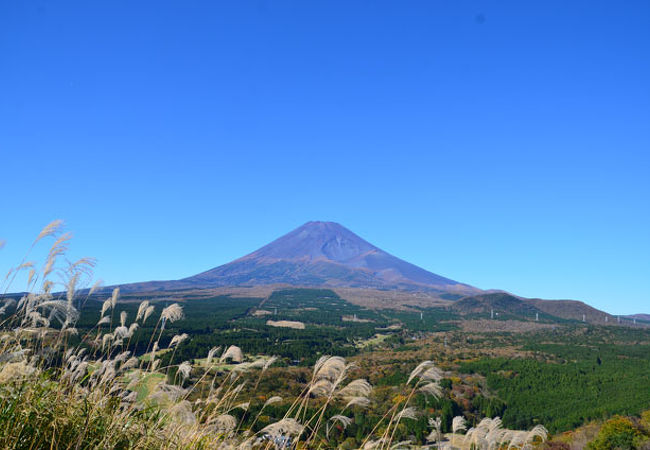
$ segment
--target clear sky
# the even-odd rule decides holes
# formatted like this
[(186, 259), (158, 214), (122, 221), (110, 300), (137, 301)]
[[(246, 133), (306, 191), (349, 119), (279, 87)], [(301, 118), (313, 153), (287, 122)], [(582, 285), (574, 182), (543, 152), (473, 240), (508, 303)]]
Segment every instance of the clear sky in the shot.
[(106, 284), (184, 277), (230, 261), (311, 220), (335, 220), (386, 251), (436, 273), (482, 288), (500, 288), (525, 296), (580, 299), (613, 313), (650, 312), (650, 1), (294, 1), (30, 1), (0, 2), (0, 182), (2, 186), (0, 236), (8, 242), (0, 254), (1, 273), (18, 263), (41, 227), (59, 217), (75, 235), (70, 256), (96, 256), (97, 274)]

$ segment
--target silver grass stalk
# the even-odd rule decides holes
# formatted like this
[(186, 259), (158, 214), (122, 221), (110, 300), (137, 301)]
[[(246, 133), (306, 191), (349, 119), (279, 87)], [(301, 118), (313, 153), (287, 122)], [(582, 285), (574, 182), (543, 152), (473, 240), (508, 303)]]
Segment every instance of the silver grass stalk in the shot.
[(86, 374), (86, 370), (88, 366), (88, 362), (84, 361), (80, 363), (79, 363), (72, 374), (71, 381), (73, 383), (75, 383), (80, 379)]
[(349, 400), (344, 409), (346, 409), (353, 406), (357, 406), (363, 408), (367, 408), (370, 404), (370, 400), (366, 397), (354, 397)]
[(372, 386), (364, 379), (355, 379), (349, 383), (344, 387), (337, 392), (337, 396), (341, 398), (362, 397), (368, 397), (372, 391)]
[(35, 275), (36, 275), (36, 271), (35, 269), (31, 269), (29, 273), (28, 280), (27, 282), (28, 286), (31, 285), (31, 284), (33, 280)]
[(80, 272), (75, 272), (69, 279), (66, 285), (66, 299), (71, 306), (75, 293), (76, 286), (80, 276)]
[(266, 401), (263, 405), (263, 407), (269, 406), (269, 405), (280, 402), (282, 401), (282, 397), (277, 396), (273, 396), (266, 400)]
[(127, 360), (131, 353), (130, 351), (124, 351), (117, 355), (113, 360), (113, 364), (118, 364), (123, 362)]
[(171, 323), (172, 323), (183, 318), (183, 309), (177, 302), (163, 309), (161, 316), (162, 319)]
[(342, 357), (334, 356), (322, 356), (316, 363), (314, 367), (314, 373), (313, 377), (315, 380), (322, 379), (333, 381), (340, 377), (341, 373), (345, 371), (347, 366), (345, 361)]
[(113, 334), (115, 339), (123, 339), (128, 336), (129, 332), (128, 328), (124, 326), (117, 326), (113, 332)]
[(189, 362), (185, 361), (178, 366), (178, 372), (181, 376), (183, 380), (184, 381), (188, 379), (192, 370), (192, 367)]
[(65, 301), (61, 300), (49, 300), (40, 303), (36, 307), (45, 311), (49, 311), (49, 315), (48, 320), (56, 319), (58, 321), (62, 324), (68, 325), (74, 322), (78, 319), (79, 315), (78, 311), (72, 305)]
[(152, 305), (146, 308), (143, 318), (143, 325), (155, 310), (155, 307)]
[(221, 347), (214, 347), (209, 350), (206, 360), (206, 364), (209, 365), (211, 364), (212, 360), (217, 352), (219, 351)]
[(266, 361), (264, 358), (260, 358), (248, 364), (248, 368), (253, 369), (263, 369), (264, 366)]
[(16, 271), (19, 271), (24, 269), (33, 268), (35, 264), (33, 261), (26, 261), (28, 262), (24, 262), (15, 268)]
[(540, 438), (542, 442), (546, 441), (548, 436), (548, 430), (542, 425), (536, 425), (533, 429), (528, 432), (525, 438), (526, 442), (532, 443), (536, 438)]
[(437, 441), (441, 440), (442, 437), (439, 432), (435, 429), (434, 428), (425, 438), (425, 440), (428, 442), (437, 442)]
[(53, 286), (53, 282), (49, 280), (44, 280), (42, 285), (42, 289), (44, 293), (48, 293), (49, 294)]
[(97, 326), (99, 326), (105, 324), (109, 324), (110, 322), (110, 317), (108, 316), (104, 316), (97, 322)]
[(276, 356), (272, 356), (266, 360), (262, 368), (263, 373), (264, 372), (273, 364), (278, 360), (278, 357)]
[(68, 249), (68, 242), (72, 237), (71, 233), (66, 233), (59, 237), (52, 246), (50, 250), (47, 258), (45, 267), (43, 271), (43, 279), (47, 278), (54, 268), (54, 266), (58, 257), (66, 253)]
[(336, 422), (340, 423), (345, 428), (351, 424), (352, 423), (352, 419), (346, 416), (340, 415), (334, 415), (329, 419), (330, 421), (335, 423)]
[(119, 288), (115, 288), (112, 293), (111, 300), (111, 307), (114, 309), (117, 303), (117, 302), (119, 295), (120, 290)]
[(239, 347), (232, 345), (220, 356), (220, 362), (223, 362), (230, 358), (234, 362), (242, 363), (243, 359), (243, 353)]
[(189, 334), (183, 333), (179, 335), (175, 335), (171, 340), (167, 348), (171, 348), (178, 345), (183, 342), (187, 339), (189, 338)]
[(234, 430), (237, 425), (237, 421), (232, 415), (226, 414), (222, 414), (217, 416), (212, 420), (212, 425), (214, 426), (216, 433), (229, 434)]
[(297, 435), (301, 434), (304, 428), (296, 419), (290, 418), (285, 418), (277, 422), (271, 424), (263, 428), (260, 432), (261, 434), (265, 433), (273, 437), (286, 436)]
[(35, 240), (34, 244), (46, 237), (54, 235), (58, 233), (62, 228), (64, 224), (63, 220), (58, 219), (53, 221), (43, 228)]
[(331, 395), (334, 389), (334, 384), (330, 381), (325, 379), (321, 379), (316, 381), (311, 384), (308, 390), (309, 394), (315, 397), (327, 397)]
[(467, 430), (466, 429), (466, 421), (464, 417), (462, 416), (457, 416), (453, 418), (452, 423), (452, 432), (455, 434), (461, 431)]
[(407, 384), (410, 384), (411, 381), (417, 377), (419, 378), (423, 374), (430, 369), (434, 367), (435, 367), (435, 363), (432, 361), (424, 361), (418, 365), (411, 373), (407, 381)]
[(101, 280), (98, 280), (93, 284), (88, 293), (88, 296), (90, 296), (95, 292), (103, 285), (103, 280), (99, 279)]
[(441, 426), (442, 422), (440, 417), (436, 417), (435, 419), (429, 417), (428, 423), (433, 429), (433, 430), (426, 439), (429, 441), (435, 441), (439, 443), (442, 437)]
[(111, 307), (111, 299), (109, 298), (103, 302), (101, 311), (100, 316), (104, 316), (104, 315)]
[(130, 339), (132, 337), (135, 332), (139, 328), (139, 324), (137, 322), (134, 322), (129, 326), (127, 335)]
[(103, 349), (109, 344), (110, 344), (114, 337), (112, 333), (107, 333), (102, 336), (102, 349)]
[(144, 316), (145, 312), (149, 306), (149, 301), (145, 300), (140, 303), (135, 320), (138, 321)]
[(337, 423), (341, 424), (344, 430), (352, 423), (352, 419), (346, 416), (340, 415), (333, 415), (329, 420), (326, 426), (326, 436), (329, 440), (329, 433), (332, 427)]
[(442, 390), (440, 386), (437, 382), (431, 382), (426, 384), (425, 384), (419, 388), (420, 391), (433, 397), (437, 399), (441, 397), (442, 395)]
[(414, 407), (409, 407), (405, 408), (396, 415), (397, 419), (398, 423), (402, 419), (409, 419), (413, 420), (417, 419), (417, 409)]
[(240, 403), (232, 407), (234, 408), (231, 409), (240, 409), (247, 412), (250, 406), (250, 402), (242, 402), (244, 403)]
[(128, 370), (137, 367), (139, 363), (139, 361), (137, 357), (130, 357), (120, 368), (121, 371)]

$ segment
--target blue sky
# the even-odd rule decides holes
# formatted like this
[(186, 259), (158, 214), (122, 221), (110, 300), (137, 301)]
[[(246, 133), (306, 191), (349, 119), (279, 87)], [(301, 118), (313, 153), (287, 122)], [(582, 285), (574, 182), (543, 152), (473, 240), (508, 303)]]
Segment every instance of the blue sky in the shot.
[(97, 273), (107, 284), (184, 277), (230, 261), (311, 220), (335, 220), (385, 250), (436, 273), (482, 288), (500, 288), (525, 296), (580, 299), (613, 313), (650, 312), (650, 3), (645, 1), (442, 2), (436, 1), (198, 1), (1, 2), (0, 7), (0, 140), (2, 197), (0, 271), (17, 264), (39, 230), (52, 219), (63, 218), (75, 236), (70, 256), (95, 256), (98, 260)]

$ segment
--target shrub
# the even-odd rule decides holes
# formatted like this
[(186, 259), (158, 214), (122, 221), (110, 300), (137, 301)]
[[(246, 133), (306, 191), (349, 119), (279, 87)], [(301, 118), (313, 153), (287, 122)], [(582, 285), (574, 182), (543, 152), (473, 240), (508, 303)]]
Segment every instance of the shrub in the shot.
[(604, 423), (598, 434), (594, 440), (588, 444), (587, 448), (591, 450), (606, 450), (619, 449), (623, 450), (640, 448), (647, 439), (647, 437), (631, 419), (626, 417), (616, 416)]

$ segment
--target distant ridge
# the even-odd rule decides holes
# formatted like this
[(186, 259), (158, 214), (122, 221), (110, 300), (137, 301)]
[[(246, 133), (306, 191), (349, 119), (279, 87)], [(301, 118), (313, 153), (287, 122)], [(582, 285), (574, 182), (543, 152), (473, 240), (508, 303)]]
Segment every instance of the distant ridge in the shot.
[(482, 292), (476, 288), (433, 273), (391, 255), (366, 241), (338, 223), (314, 221), (305, 224), (259, 249), (234, 261), (181, 280), (138, 283), (121, 286), (126, 291), (197, 289), (231, 286), (256, 286), (277, 284), (299, 286), (315, 286), (428, 292), (441, 295), (449, 292), (456, 297)]
[(613, 324), (617, 322), (616, 317), (605, 312), (592, 307), (582, 302), (574, 300), (550, 300), (522, 298), (505, 292), (488, 292), (461, 298), (450, 307), (461, 314), (479, 314), (486, 315), (494, 313), (498, 317), (513, 317), (526, 320), (533, 318), (544, 320), (553, 318), (566, 320), (583, 321), (595, 324)]
[(641, 321), (650, 322), (650, 314), (638, 313), (639, 314), (634, 314), (623, 316), (625, 318), (632, 320), (636, 319)]

